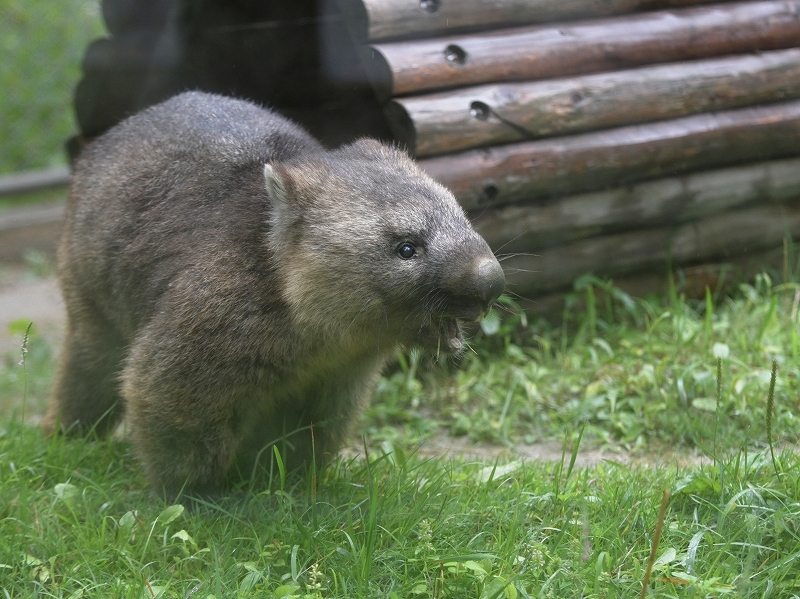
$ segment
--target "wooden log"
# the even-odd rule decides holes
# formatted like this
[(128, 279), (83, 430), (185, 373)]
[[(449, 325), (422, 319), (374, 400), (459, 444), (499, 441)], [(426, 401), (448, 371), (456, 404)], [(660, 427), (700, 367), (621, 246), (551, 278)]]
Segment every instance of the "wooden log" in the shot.
[(24, 262), (27, 254), (32, 250), (45, 253), (54, 260), (61, 229), (61, 222), (50, 222), (12, 229), (0, 232), (0, 263)]
[(488, 29), (554, 21), (597, 17), (705, 3), (709, 0), (607, 0), (603, 1), (569, 0), (339, 0), (339, 4), (347, 19), (354, 37), (360, 42), (394, 39), (423, 37), (482, 29)]
[(46, 252), (49, 256), (54, 256), (56, 247), (58, 243), (62, 217), (64, 212), (64, 200), (40, 202), (35, 205), (9, 207), (0, 212), (0, 263), (15, 262), (20, 262), (24, 260), (26, 254), (31, 250)]
[(561, 198), (536, 205), (510, 206), (480, 213), (472, 220), (476, 229), (496, 252), (510, 253), (531, 251), (607, 232), (678, 223), (741, 207), (751, 203), (764, 204), (800, 200), (800, 157), (754, 164), (650, 181), (633, 186)]
[(464, 208), (470, 210), (490, 205), (499, 205), (514, 202), (531, 202), (547, 198), (633, 184), (640, 181), (693, 171), (742, 163), (800, 155), (800, 101), (786, 103), (707, 114), (558, 138), (552, 138), (469, 151), (420, 160), (419, 164), (426, 172), (452, 190)]
[(675, 264), (695, 263), (723, 259), (780, 245), (788, 231), (795, 238), (800, 237), (800, 204), (795, 203), (787, 205), (760, 207), (722, 213), (676, 227), (666, 226), (592, 238), (546, 249), (533, 254), (511, 256), (502, 262), (506, 275), (508, 292), (525, 297), (567, 287), (580, 275), (590, 272), (600, 276), (613, 276), (641, 272), (655, 268), (665, 268), (669, 259)]
[(401, 98), (388, 104), (387, 111), (397, 140), (418, 156), (427, 156), (483, 146), (636, 123), (661, 120), (715, 110), (723, 110), (800, 97), (800, 48), (758, 54), (663, 65), (564, 79), (470, 87), (441, 93)]
[(622, 69), (641, 65), (704, 58), (728, 54), (794, 47), (800, 39), (800, 0), (762, 0), (753, 2), (720, 4), (707, 7), (656, 12), (577, 23), (503, 30), (467, 36), (456, 36), (429, 40), (374, 44), (365, 47), (364, 60), (377, 94), (382, 98), (429, 90), (499, 81), (531, 80)]
[[(5, 208), (0, 214), (0, 234), (5, 234), (14, 231), (31, 227), (59, 225), (63, 217), (66, 203), (62, 200), (39, 202), (34, 205), (28, 205)], [(58, 241), (54, 238), (53, 245)], [(23, 250), (26, 245), (23, 243)]]

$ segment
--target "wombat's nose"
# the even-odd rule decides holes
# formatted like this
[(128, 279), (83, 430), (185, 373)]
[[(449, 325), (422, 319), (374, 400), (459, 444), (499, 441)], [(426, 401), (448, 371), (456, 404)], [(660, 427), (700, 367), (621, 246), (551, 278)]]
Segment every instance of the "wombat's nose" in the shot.
[(450, 282), (450, 306), (451, 316), (468, 320), (477, 320), (488, 312), (494, 302), (503, 292), (505, 285), (505, 278), (502, 269), (493, 255), (481, 257), (470, 263), (455, 281)]
[(479, 260), (476, 265), (476, 286), (477, 294), (483, 304), (485, 313), (492, 305), (500, 296), (503, 292), (505, 287), (505, 278), (503, 270), (494, 256), (488, 256)]

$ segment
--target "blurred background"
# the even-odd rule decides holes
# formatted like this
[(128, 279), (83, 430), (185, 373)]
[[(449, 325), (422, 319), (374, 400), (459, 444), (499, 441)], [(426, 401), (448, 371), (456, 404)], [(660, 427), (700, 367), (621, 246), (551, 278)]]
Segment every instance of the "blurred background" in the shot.
[(81, 62), (89, 41), (105, 34), (99, 3), (95, 0), (67, 0), (59, 2), (0, 0), (0, 100), (0, 181), (5, 182), (0, 200), (0, 360), (0, 409), (5, 415), (5, 398), (19, 396), (21, 379), (21, 346), (29, 321), (37, 321), (27, 344), (29, 365), (37, 376), (31, 376), (31, 396), (41, 404), (49, 387), (53, 363), (53, 347), (57, 347), (63, 330), (63, 305), (54, 278), (54, 249), (58, 232), (58, 222), (66, 195), (68, 168), (67, 142), (78, 131), (73, 104), (74, 89), (81, 75)]
[(91, 40), (104, 34), (99, 2), (95, 0), (68, 0), (56, 3), (40, 1), (1, 0), (0, 46), (4, 58), (0, 63), (0, 148), (0, 174), (10, 174), (28, 170), (67, 165), (65, 143), (77, 130), (72, 104), (74, 88), (80, 77), (82, 59), (88, 44)]

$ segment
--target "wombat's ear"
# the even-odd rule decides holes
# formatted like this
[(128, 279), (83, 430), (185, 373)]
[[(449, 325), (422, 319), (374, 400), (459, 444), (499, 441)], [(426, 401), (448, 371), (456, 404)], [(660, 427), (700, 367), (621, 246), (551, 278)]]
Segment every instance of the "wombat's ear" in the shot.
[(269, 218), (271, 225), (273, 240), (273, 248), (277, 250), (283, 245), (286, 235), (298, 218), (298, 207), (292, 199), (293, 182), (289, 173), (280, 165), (265, 164), (264, 169), (265, 184), (270, 203)]
[(287, 175), (279, 173), (277, 169), (270, 164), (264, 164), (264, 174), (267, 191), (270, 198), (275, 205), (285, 205), (287, 200), (287, 187), (284, 178)]

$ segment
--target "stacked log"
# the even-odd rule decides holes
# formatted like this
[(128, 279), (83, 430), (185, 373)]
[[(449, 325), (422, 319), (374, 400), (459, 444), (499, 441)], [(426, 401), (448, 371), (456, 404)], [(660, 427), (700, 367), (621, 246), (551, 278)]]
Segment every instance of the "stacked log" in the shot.
[(510, 29), (480, 34), (419, 41), (372, 44), (365, 48), (371, 77), (381, 96), (398, 95), (447, 87), (472, 85), (493, 81), (511, 81), (550, 78), (604, 71), (655, 63), (688, 60), (720, 55), (792, 47), (798, 43), (800, 26), (798, 2), (790, 0), (760, 0), (755, 2), (729, 3), (707, 7), (649, 13), (616, 18), (557, 25)]
[(632, 183), (673, 173), (791, 155), (800, 152), (800, 101), (714, 113), (707, 113), (683, 118), (604, 130), (578, 135), (545, 139), (473, 150), (421, 160), (422, 168), (451, 189), (467, 210), (512, 202), (529, 202), (555, 196)]
[(567, 0), (339, 0), (354, 37), (362, 43), (362, 59), (377, 96), (383, 100), (394, 138), (419, 158), (421, 167), (452, 190), (496, 252), (504, 253), (510, 291), (529, 298), (567, 288), (581, 273), (620, 277), (666, 267), (734, 259), (743, 253), (781, 246), (787, 236), (800, 237), (800, 43), (800, 0), (766, 0), (714, 3), (685, 0), (615, 0), (590, 2)]
[[(482, 212), (473, 218), (474, 225), (491, 245), (506, 254), (540, 250), (576, 240), (629, 230), (641, 231), (645, 240), (650, 227), (674, 225), (733, 211), (751, 205), (776, 205), (800, 198), (800, 158), (791, 158), (651, 180), (635, 185), (563, 197), (534, 204), (513, 204)], [(567, 265), (582, 271), (581, 265)]]
[(422, 0), (418, 3), (405, 0), (341, 0), (341, 6), (347, 17), (355, 38), (362, 42), (368, 41), (422, 37), (449, 32), (473, 31), (483, 29), (493, 29), (531, 23), (621, 14), (660, 8), (700, 4), (704, 0), (606, 0), (602, 2), (588, 2), (584, 0), (460, 0), (456, 1)]
[(518, 83), (504, 83), (457, 89), (449, 92), (397, 98), (386, 107), (391, 113), (397, 139), (421, 157), (536, 138), (677, 118), (690, 114), (724, 110), (771, 102), (777, 99), (800, 98), (800, 47), (792, 49), (681, 63), (674, 63), (570, 78)]

